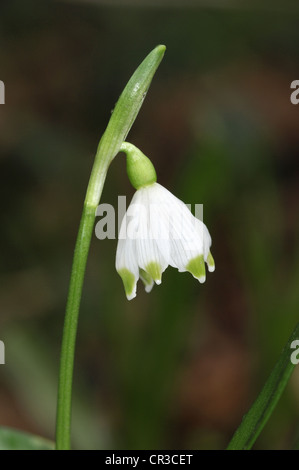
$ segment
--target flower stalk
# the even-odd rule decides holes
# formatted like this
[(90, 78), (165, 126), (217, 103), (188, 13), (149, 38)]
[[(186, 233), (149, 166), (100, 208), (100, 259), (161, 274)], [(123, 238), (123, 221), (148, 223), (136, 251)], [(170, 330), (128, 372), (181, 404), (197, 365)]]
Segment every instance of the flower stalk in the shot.
[(79, 311), (86, 266), (95, 218), (95, 212), (100, 200), (109, 165), (119, 151), (122, 144), (131, 128), (140, 109), (154, 75), (163, 57), (165, 50), (165, 46), (159, 45), (147, 56), (134, 73), (123, 91), (115, 107), (107, 127), (99, 143), (87, 190), (74, 253), (64, 325), (60, 361), (60, 369), (58, 391), (56, 425), (56, 450), (69, 450), (71, 446), (71, 412), (72, 390), (75, 349)]

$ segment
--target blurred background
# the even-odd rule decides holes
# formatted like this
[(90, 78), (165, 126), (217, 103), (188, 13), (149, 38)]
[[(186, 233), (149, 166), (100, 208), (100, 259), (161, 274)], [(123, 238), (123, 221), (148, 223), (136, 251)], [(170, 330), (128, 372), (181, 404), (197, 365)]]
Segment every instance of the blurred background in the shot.
[[(267, 378), (298, 318), (299, 288), (298, 206), (299, 202), (299, 107), (290, 103), (291, 81), (299, 79), (298, 20), (299, 8), (295, 4), (266, 2), (110, 1), (23, 2), (14, 0), (0, 3), (0, 78), (5, 84), (5, 105), (0, 106), (1, 275), (0, 290), (0, 338), (6, 346), (6, 364), (0, 367), (0, 425), (15, 427), (53, 439), (61, 336), (73, 251), (84, 197), (97, 145), (118, 97), (135, 68), (158, 43), (168, 48), (128, 139), (152, 159), (157, 171), (158, 181), (187, 203), (204, 203), (204, 218), (212, 236), (216, 270), (202, 286), (187, 273), (181, 274), (169, 267), (163, 276), (163, 283), (148, 295), (139, 284), (137, 299), (128, 303), (114, 266), (117, 241), (93, 238), (86, 275), (79, 324), (74, 377), (73, 430), (74, 448), (89, 449), (223, 449)], [(254, 447), (258, 449), (292, 449), (299, 430), (299, 372), (297, 368), (272, 417)], [(119, 155), (111, 165), (101, 201), (117, 206), (117, 195), (126, 195), (128, 203), (134, 192), (126, 177), (124, 155)]]

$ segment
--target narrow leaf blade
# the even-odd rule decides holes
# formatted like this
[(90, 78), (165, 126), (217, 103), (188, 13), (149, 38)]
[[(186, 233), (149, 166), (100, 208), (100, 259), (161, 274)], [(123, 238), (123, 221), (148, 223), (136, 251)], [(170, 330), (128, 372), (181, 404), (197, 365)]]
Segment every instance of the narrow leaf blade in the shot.
[(7, 427), (0, 427), (0, 450), (54, 450), (54, 443), (39, 436), (28, 433), (11, 428)]
[(294, 351), (292, 342), (299, 339), (299, 325), (298, 323), (285, 346), (269, 378), (258, 397), (242, 420), (240, 425), (233, 436), (227, 448), (229, 450), (250, 450), (270, 417), (293, 372), (295, 365), (291, 360), (291, 355)]

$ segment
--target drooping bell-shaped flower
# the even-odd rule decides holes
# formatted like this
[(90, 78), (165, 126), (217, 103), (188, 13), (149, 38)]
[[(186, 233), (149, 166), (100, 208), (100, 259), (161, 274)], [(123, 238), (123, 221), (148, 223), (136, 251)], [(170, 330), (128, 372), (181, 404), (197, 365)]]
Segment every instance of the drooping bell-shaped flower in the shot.
[(181, 272), (188, 271), (201, 283), (205, 281), (205, 262), (210, 272), (214, 271), (215, 264), (210, 251), (211, 239), (208, 229), (202, 221), (194, 217), (186, 205), (165, 188), (156, 182), (156, 172), (150, 160), (135, 147), (131, 144), (125, 142), (120, 149), (127, 153), (127, 170), (130, 181), (137, 190), (122, 221), (116, 255), (116, 268), (123, 281), (127, 298), (131, 301), (136, 295), (136, 287), (139, 276), (142, 280), (148, 293), (155, 283), (160, 285), (162, 274), (169, 265), (176, 268)]

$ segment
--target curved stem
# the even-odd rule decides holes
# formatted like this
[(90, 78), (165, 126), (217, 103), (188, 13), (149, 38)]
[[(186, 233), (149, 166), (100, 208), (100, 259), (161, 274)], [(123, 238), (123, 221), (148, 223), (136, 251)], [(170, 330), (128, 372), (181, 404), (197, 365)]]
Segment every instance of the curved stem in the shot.
[(58, 398), (57, 407), (56, 438), (56, 449), (65, 450), (70, 448), (71, 399), (75, 345), (77, 330), (78, 317), (86, 265), (94, 223), (95, 215), (95, 207), (84, 205), (80, 226), (75, 249), (67, 305), (66, 309), (61, 355)]
[(122, 143), (125, 139), (138, 113), (153, 77), (164, 55), (165, 47), (160, 45), (155, 48), (143, 61), (132, 76), (122, 93), (116, 105), (107, 127), (100, 141), (89, 181), (74, 254), (64, 325), (60, 363), (60, 368), (57, 405), (56, 430), (56, 449), (63, 450), (70, 450), (71, 440), (71, 408), (73, 371), (78, 319), (81, 297), (87, 260), (95, 219), (95, 212), (100, 200), (109, 165), (120, 149)]

